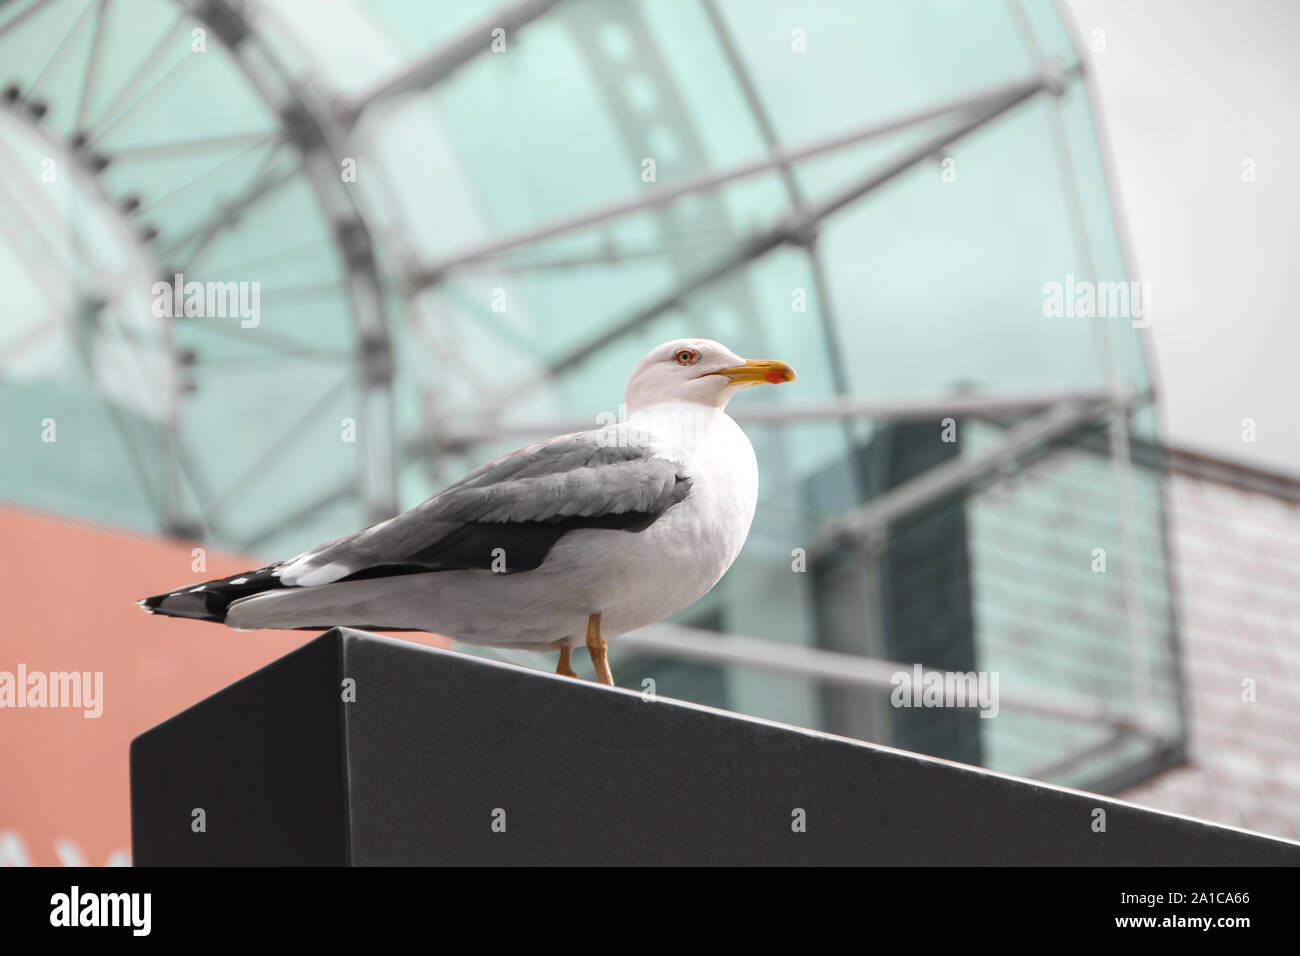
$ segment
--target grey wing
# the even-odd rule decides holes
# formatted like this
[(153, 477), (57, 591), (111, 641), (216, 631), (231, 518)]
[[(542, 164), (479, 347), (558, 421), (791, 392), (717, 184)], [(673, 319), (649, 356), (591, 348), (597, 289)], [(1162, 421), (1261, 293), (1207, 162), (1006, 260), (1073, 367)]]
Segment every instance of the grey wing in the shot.
[(497, 555), (503, 557), (506, 574), (538, 568), (556, 542), (573, 530), (597, 528), (639, 532), (688, 495), (691, 482), (681, 463), (659, 453), (653, 437), (621, 426), (611, 427), (562, 436), (512, 453), (487, 464), (416, 507), (392, 519), (303, 554), (282, 565), (277, 573), (283, 586), (310, 586), (386, 575), (473, 568), (491, 568)]

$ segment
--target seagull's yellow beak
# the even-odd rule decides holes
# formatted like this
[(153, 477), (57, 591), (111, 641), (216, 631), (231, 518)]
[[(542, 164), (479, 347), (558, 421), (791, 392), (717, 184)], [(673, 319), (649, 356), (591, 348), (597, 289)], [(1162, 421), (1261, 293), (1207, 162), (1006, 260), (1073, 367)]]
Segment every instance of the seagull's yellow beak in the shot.
[(733, 383), (745, 386), (760, 384), (780, 384), (796, 380), (795, 371), (786, 363), (773, 360), (750, 360), (741, 365), (722, 369), (710, 374), (724, 375)]

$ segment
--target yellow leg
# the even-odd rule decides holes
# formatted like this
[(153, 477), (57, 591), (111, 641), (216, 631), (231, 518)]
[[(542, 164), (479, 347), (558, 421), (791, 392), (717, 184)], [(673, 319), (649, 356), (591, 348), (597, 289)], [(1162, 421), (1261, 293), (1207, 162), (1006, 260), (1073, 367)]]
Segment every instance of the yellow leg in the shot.
[(571, 662), (571, 648), (563, 645), (560, 649), (560, 655), (556, 673), (565, 676), (574, 678), (578, 677), (577, 673), (572, 669)]
[(614, 686), (614, 682), (607, 658), (607, 643), (602, 636), (600, 622), (601, 618), (599, 614), (593, 614), (588, 616), (586, 642), (599, 682), (608, 686)]

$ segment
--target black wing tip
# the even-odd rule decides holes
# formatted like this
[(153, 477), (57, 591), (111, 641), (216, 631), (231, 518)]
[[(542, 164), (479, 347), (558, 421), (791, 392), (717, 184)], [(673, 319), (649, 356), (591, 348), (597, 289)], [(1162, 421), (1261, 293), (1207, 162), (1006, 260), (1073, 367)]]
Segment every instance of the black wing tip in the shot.
[(215, 579), (166, 593), (145, 598), (134, 603), (148, 613), (224, 624), (230, 605), (235, 601), (259, 593), (284, 587), (271, 566), (253, 571), (242, 572), (222, 579)]
[(223, 623), (225, 618), (225, 608), (216, 609), (210, 606), (208, 598), (202, 593), (196, 593), (188, 589), (150, 597), (134, 602), (148, 614)]

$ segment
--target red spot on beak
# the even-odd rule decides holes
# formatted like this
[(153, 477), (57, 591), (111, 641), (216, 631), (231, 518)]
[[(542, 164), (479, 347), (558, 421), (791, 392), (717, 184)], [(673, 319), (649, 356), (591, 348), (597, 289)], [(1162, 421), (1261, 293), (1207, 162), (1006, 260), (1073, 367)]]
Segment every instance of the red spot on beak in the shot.
[(767, 382), (771, 384), (781, 384), (790, 380), (790, 375), (784, 369), (774, 368), (768, 372), (765, 377)]

